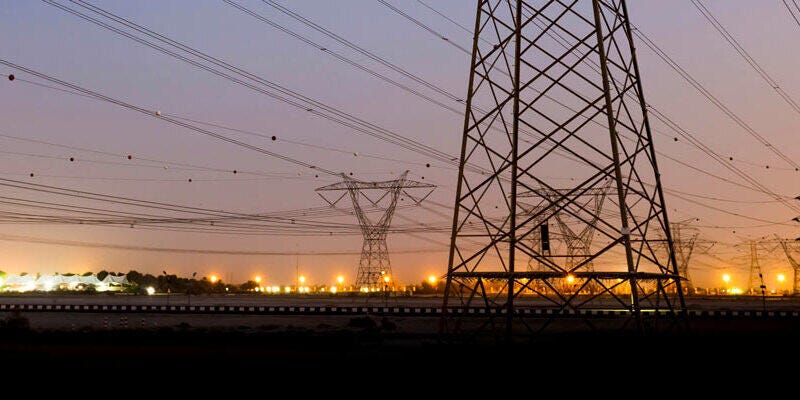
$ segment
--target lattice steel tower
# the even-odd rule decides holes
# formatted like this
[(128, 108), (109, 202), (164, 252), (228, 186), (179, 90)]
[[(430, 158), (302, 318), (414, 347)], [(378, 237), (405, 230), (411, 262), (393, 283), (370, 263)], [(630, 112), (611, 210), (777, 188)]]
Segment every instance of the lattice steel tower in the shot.
[(779, 243), (782, 248), (783, 249), (793, 271), (792, 290), (792, 295), (800, 295), (800, 262), (797, 261), (792, 254), (792, 244), (788, 240), (778, 239)]
[(765, 289), (763, 279), (762, 271), (760, 265), (758, 251), (759, 242), (755, 240), (748, 241), (750, 260), (748, 284), (748, 292), (751, 294), (756, 294)]
[(678, 222), (671, 223), (671, 232), (679, 273), (684, 280), (684, 290), (689, 294), (695, 294), (695, 287), (691, 278), (689, 266), (693, 255), (695, 252), (706, 253), (714, 246), (715, 242), (700, 239), (698, 229), (690, 225), (693, 220), (687, 220)]
[[(534, 307), (550, 307), (553, 314), (579, 313), (592, 308), (619, 308), (640, 324), (645, 310), (683, 316), (685, 308), (655, 154), (625, 0), (577, 0), (568, 2), (537, 0), (478, 0), (445, 298), (442, 331), (451, 332), (471, 326), (512, 333), (512, 325), (533, 328), (524, 309), (514, 308), (519, 296), (538, 295)], [(567, 254), (544, 255), (541, 249), (531, 245), (531, 239), (543, 221), (556, 214), (571, 220), (573, 233), (588, 228), (596, 234), (595, 243), (578, 262)], [(609, 198), (597, 210), (580, 199), (603, 188), (608, 179), (612, 181)], [(532, 193), (544, 200), (538, 207), (522, 207), (519, 201), (522, 193)], [(471, 324), (472, 319), (457, 317), (466, 313), (491, 316), (485, 322)], [(546, 267), (540, 271), (529, 271), (524, 264), (532, 257)], [(587, 296), (584, 289), (593, 285), (600, 289)]]
[[(408, 171), (404, 171), (398, 179), (390, 181), (370, 182), (359, 181), (344, 174), (340, 175), (343, 180), (337, 183), (318, 188), (316, 192), (335, 191), (344, 191), (339, 197), (332, 201), (321, 194), (319, 195), (333, 207), (347, 195), (351, 198), (355, 214), (359, 222), (363, 238), (362, 250), (357, 273), (356, 286), (362, 290), (382, 290), (386, 289), (388, 281), (393, 277), (386, 240), (389, 227), (402, 192), (413, 204), (418, 204), (432, 192), (436, 186), (429, 184), (407, 179)], [(372, 209), (380, 212), (380, 217), (376, 222), (369, 218), (365, 209), (361, 204), (361, 200), (366, 200)], [(423, 196), (417, 196), (408, 193), (408, 189), (424, 189)], [(368, 196), (366, 192), (378, 193), (376, 196)]]

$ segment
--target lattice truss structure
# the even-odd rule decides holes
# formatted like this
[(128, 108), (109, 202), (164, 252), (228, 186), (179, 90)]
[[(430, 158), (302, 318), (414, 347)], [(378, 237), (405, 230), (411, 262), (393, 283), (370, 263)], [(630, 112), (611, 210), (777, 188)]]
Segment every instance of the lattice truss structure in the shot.
[[(447, 319), (474, 306), (506, 314), (504, 325), (509, 329), (519, 311), (514, 301), (529, 295), (536, 299), (532, 305), (568, 312), (589, 308), (614, 308), (626, 310), (637, 320), (650, 311), (683, 312), (684, 302), (669, 227), (625, 1), (619, 0), (479, 0), (477, 11), (447, 283), (444, 329), (452, 329)], [(556, 223), (561, 235), (549, 235), (549, 249), (543, 251), (542, 224)], [(532, 258), (533, 270), (523, 267)], [(497, 318), (488, 319), (496, 329)]]
[(800, 260), (800, 240), (791, 241), (778, 238), (779, 244), (783, 250), (793, 270), (792, 291), (792, 295), (800, 295)]
[(682, 221), (670, 223), (673, 246), (675, 253), (679, 274), (683, 279), (683, 286), (685, 293), (691, 294), (695, 294), (695, 287), (692, 280), (690, 272), (690, 264), (692, 257), (695, 253), (700, 253), (707, 254), (714, 246), (716, 242), (710, 241), (700, 238), (700, 234), (699, 229), (691, 225), (696, 219), (690, 219)]
[[(401, 195), (408, 198), (411, 204), (418, 205), (431, 194), (436, 185), (411, 180), (407, 178), (408, 171), (404, 171), (397, 180), (368, 182), (353, 179), (345, 174), (340, 174), (342, 181), (315, 189), (318, 193), (330, 206), (334, 207), (346, 197), (350, 198), (361, 229), (363, 239), (362, 250), (357, 273), (356, 286), (363, 291), (390, 290), (393, 276), (386, 239), (394, 213)], [(367, 201), (369, 208), (382, 210), (377, 220), (371, 219), (365, 211), (363, 201)], [(339, 196), (332, 199), (326, 197), (322, 192), (341, 192)]]

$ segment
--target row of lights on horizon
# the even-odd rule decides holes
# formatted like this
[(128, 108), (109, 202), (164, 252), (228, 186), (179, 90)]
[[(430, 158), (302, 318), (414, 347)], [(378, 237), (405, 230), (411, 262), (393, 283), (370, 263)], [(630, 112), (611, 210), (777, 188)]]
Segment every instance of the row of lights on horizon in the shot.
[[(722, 280), (727, 287), (731, 283), (732, 279), (731, 275), (726, 273), (722, 275)], [(776, 275), (776, 279), (779, 285), (784, 283), (786, 281), (786, 277), (783, 273)], [(743, 289), (734, 287), (727, 290), (732, 294), (743, 294)]]
[[(429, 275), (427, 279), (429, 284), (433, 284), (437, 283), (438, 279), (435, 275)], [(297, 279), (299, 285), (304, 285), (308, 279), (304, 275), (300, 275)], [(336, 278), (336, 282), (341, 286), (345, 281), (345, 277), (339, 274)], [(262, 284), (263, 279), (260, 275), (256, 275), (252, 280), (257, 284)], [(215, 275), (210, 275), (209, 279), (211, 283), (217, 283), (220, 279)], [(386, 275), (387, 276), (383, 276), (383, 281), (388, 284), (392, 280), (390, 276)]]
[[(781, 283), (785, 282), (786, 278), (787, 277), (783, 274), (779, 274), (776, 276), (776, 280), (780, 283)], [(731, 280), (731, 276), (728, 274), (724, 274), (722, 275), (722, 279), (727, 285)]]

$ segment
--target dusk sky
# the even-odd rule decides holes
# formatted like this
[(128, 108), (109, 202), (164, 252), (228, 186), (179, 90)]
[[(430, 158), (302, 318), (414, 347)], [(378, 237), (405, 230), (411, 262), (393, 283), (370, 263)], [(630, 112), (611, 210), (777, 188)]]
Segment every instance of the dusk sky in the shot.
[[(347, 234), (286, 236), (280, 232), (262, 235), (154, 230), (122, 225), (106, 227), (58, 223), (17, 223), (8, 218), (13, 213), (64, 214), (57, 211), (13, 206), (11, 197), (148, 214), (156, 211), (23, 190), (10, 180), (163, 203), (248, 214), (319, 208), (327, 205), (313, 189), (337, 182), (335, 177), (183, 128), (112, 104), (31, 84), (47, 82), (23, 71), (0, 64), (0, 179), (0, 214), (0, 269), (10, 273), (29, 272), (141, 271), (220, 276), (238, 282), (258, 274), (277, 284), (293, 282), (297, 267), (313, 283), (331, 283), (337, 274), (354, 281), (362, 241), (354, 216), (309, 219), (340, 224)], [(205, 71), (109, 31), (42, 1), (3, 1), (0, 10), (0, 59), (164, 115), (195, 120), (192, 124), (305, 163), (367, 181), (392, 179), (409, 169), (409, 178), (438, 185), (423, 207), (399, 207), (392, 225), (403, 232), (390, 233), (388, 243), (396, 280), (409, 283), (445, 273), (457, 170), (452, 166), (345, 127)], [(333, 51), (463, 114), (464, 106), (316, 32), (262, 1), (231, 0), (326, 48), (315, 48), (221, 1), (94, 1), (90, 3), (253, 74), (453, 156), (460, 152), (463, 116), (409, 93), (331, 55)], [(690, 270), (699, 285), (715, 285), (724, 270), (736, 280), (747, 281), (748, 249), (734, 246), (751, 237), (800, 237), (800, 225), (791, 221), (799, 213), (751, 186), (655, 120), (655, 150), (718, 177), (698, 172), (665, 157), (658, 158), (671, 221), (694, 220), (703, 240), (716, 243), (710, 252), (718, 258), (700, 254)], [(800, 162), (800, 116), (711, 26), (689, 0), (636, 0), (627, 4), (635, 25), (760, 136), (795, 162)], [(470, 57), (451, 44), (470, 49), (471, 35), (431, 10), (426, 4), (465, 27), (474, 26), (475, 1), (453, 0), (386, 0), (446, 37), (444, 41), (373, 0), (281, 1), (277, 3), (452, 94), (466, 96)], [(641, 42), (636, 43), (646, 100), (773, 192), (790, 199), (800, 195), (800, 173), (708, 101)], [(800, 101), (800, 28), (781, 1), (726, 0), (702, 2), (790, 98)], [(779, 249), (763, 256), (767, 278), (791, 271)], [(279, 253), (275, 255), (243, 255), (146, 251), (150, 248)], [(52, 1), (98, 17), (67, 0)], [(316, 252), (336, 252), (342, 255), (311, 255)], [(559, 178), (569, 181), (568, 169)]]

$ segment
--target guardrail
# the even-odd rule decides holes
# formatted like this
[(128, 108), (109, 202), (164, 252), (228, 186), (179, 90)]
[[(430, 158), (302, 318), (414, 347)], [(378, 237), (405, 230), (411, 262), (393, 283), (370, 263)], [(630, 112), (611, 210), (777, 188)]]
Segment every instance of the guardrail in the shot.
[[(205, 305), (192, 306), (184, 305), (91, 305), (58, 304), (0, 304), (0, 312), (52, 312), (132, 314), (219, 314), (242, 315), (368, 315), (406, 316), (413, 317), (434, 317), (442, 315), (442, 307), (376, 306), (251, 306), (221, 305), (217, 306)], [(565, 310), (542, 308), (520, 308), (515, 309), (515, 314), (525, 317), (560, 318), (614, 318), (631, 316), (628, 310), (599, 310), (595, 309), (577, 310)], [(712, 318), (800, 318), (800, 311), (778, 310), (688, 310), (689, 317)], [(505, 315), (507, 311), (503, 308), (494, 308), (474, 307), (472, 308), (453, 308), (447, 311), (450, 315), (469, 316)], [(666, 316), (668, 313), (644, 310), (642, 315), (651, 317)]]

